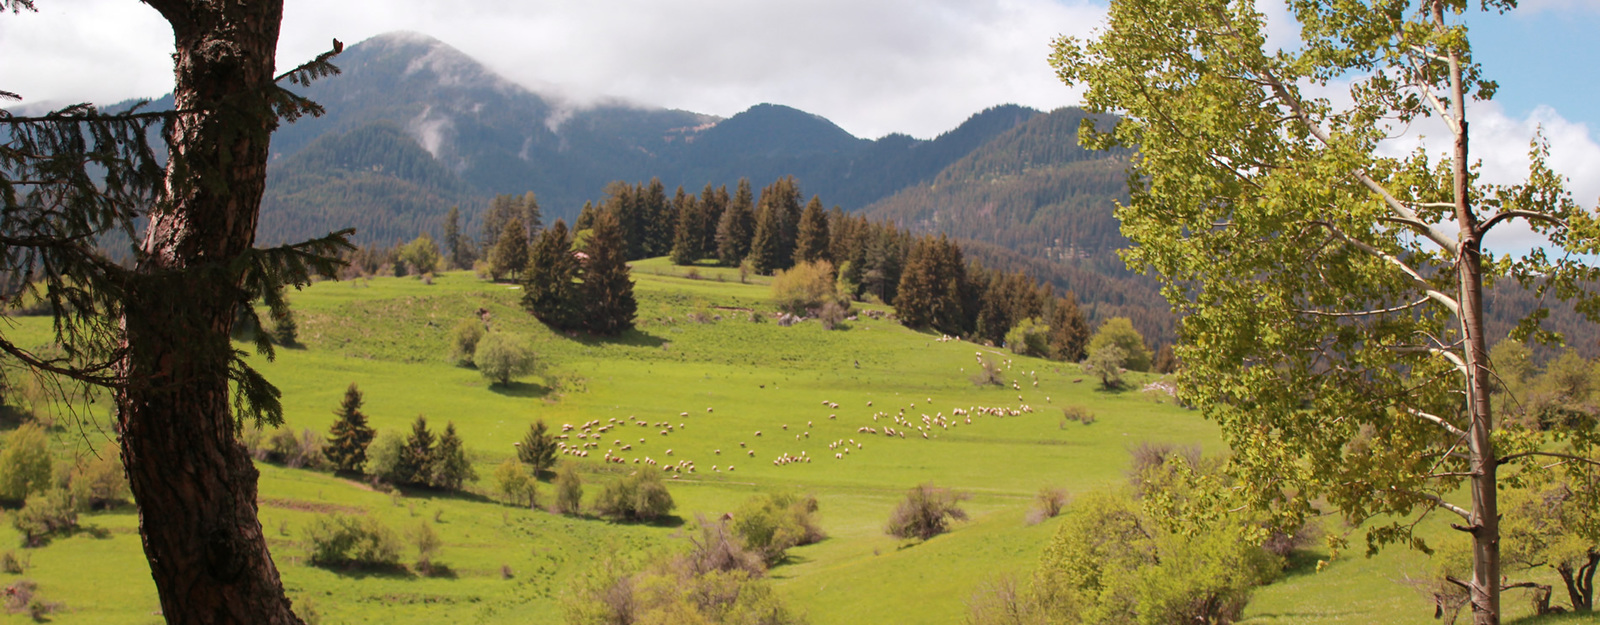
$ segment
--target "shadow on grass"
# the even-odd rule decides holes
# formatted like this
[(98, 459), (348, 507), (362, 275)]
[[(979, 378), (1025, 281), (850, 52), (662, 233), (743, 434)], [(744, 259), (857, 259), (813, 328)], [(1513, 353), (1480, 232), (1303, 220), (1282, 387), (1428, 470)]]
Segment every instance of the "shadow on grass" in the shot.
[(607, 346), (611, 345), (622, 346), (658, 348), (669, 343), (665, 339), (634, 328), (615, 336), (606, 336), (590, 334), (585, 332), (571, 332), (557, 333), (573, 341), (588, 346)]
[(477, 503), (500, 504), (501, 502), (488, 496), (469, 492), (445, 490), (414, 486), (397, 487), (405, 499), (415, 499), (428, 501), (437, 500), (447, 500)]
[(493, 384), (488, 387), (490, 391), (506, 397), (525, 398), (544, 398), (552, 392), (552, 388), (539, 384), (514, 381), (506, 384)]
[(312, 566), (331, 572), (341, 577), (356, 580), (375, 579), (398, 580), (410, 580), (418, 577), (403, 564), (339, 563), (308, 563)]

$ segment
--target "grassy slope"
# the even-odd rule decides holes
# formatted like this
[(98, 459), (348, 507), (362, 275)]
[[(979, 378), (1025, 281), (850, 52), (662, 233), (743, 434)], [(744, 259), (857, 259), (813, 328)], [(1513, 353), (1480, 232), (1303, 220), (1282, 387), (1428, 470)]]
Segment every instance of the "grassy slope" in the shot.
[[(730, 270), (700, 268), (702, 281), (673, 277), (674, 269), (657, 260), (637, 263), (640, 330), (615, 342), (553, 334), (517, 309), (518, 291), (454, 272), (430, 286), (408, 278), (320, 284), (293, 296), (306, 349), (283, 350), (261, 369), (282, 389), (289, 426), (325, 431), (346, 385), (360, 384), (375, 428), (400, 430), (421, 413), (437, 428), (452, 421), (465, 439), (487, 492), (491, 473), (535, 417), (552, 424), (640, 420), (672, 423), (674, 431), (628, 425), (612, 430), (584, 462), (592, 485), (633, 467), (598, 461), (617, 439), (634, 446), (624, 457), (695, 460), (699, 470), (671, 482), (682, 520), (729, 511), (756, 491), (789, 486), (818, 494), (827, 541), (795, 550), (791, 562), (772, 571), (777, 586), (816, 623), (957, 623), (975, 582), (1000, 571), (1028, 571), (1057, 524), (1023, 524), (1030, 497), (1043, 485), (1057, 485), (1076, 492), (1120, 480), (1132, 444), (1147, 440), (1198, 442), (1209, 452), (1221, 451), (1215, 428), (1194, 414), (1129, 393), (1098, 393), (1075, 366), (1017, 357), (1007, 374), (1021, 386), (977, 388), (969, 380), (977, 347), (862, 318), (843, 332), (825, 332), (813, 322), (787, 328), (749, 321), (740, 308), (767, 309), (765, 287), (741, 284)], [(480, 496), (386, 495), (325, 474), (262, 466), (262, 520), (290, 595), (314, 605), (331, 622), (560, 622), (557, 597), (571, 577), (607, 554), (648, 552), (677, 544), (678, 525), (638, 526), (566, 518), (504, 506)], [(44, 596), (67, 605), (58, 622), (141, 623), (157, 621), (156, 602), (139, 553), (136, 517), (127, 511), (89, 516), (84, 524), (95, 529), (28, 552)], [(1257, 594), (1253, 622), (1424, 622), (1427, 610), (1413, 592), (1392, 582), (1403, 563), (1419, 570), (1415, 555), (1395, 553), (1373, 559), (1343, 558), (1322, 574), (1301, 573)], [(300, 529), (313, 514), (333, 510), (377, 514), (401, 531), (433, 519), (446, 544), (442, 557), (456, 577), (434, 578), (329, 571), (301, 564)], [(475, 372), (446, 363), (449, 327), (488, 309), (495, 329), (530, 336), (546, 370), (507, 389), (489, 387)], [(881, 534), (882, 524), (906, 487), (925, 480), (971, 492), (972, 521), (926, 543), (909, 545)], [(1024, 402), (1037, 411), (1016, 417), (979, 416), (924, 441), (913, 429), (906, 439), (858, 433), (876, 411), (920, 416), (968, 406), (1018, 406)], [(1058, 408), (1069, 404), (1086, 405), (1101, 418), (1094, 425), (1061, 427)], [(104, 441), (103, 435), (59, 437), (65, 453), (83, 453), (84, 441)], [(844, 438), (863, 444), (844, 459), (835, 459), (828, 443)], [(772, 458), (806, 451), (815, 462), (774, 467)], [(20, 332), (44, 338), (38, 320), (24, 320)], [(695, 312), (724, 317), (710, 324), (688, 320)], [(0, 544), (18, 540), (6, 523)]]

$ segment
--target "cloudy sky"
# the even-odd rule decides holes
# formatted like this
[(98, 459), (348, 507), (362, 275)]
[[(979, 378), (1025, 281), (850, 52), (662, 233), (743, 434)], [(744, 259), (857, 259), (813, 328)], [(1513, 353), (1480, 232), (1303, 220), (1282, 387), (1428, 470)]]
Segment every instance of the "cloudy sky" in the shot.
[[(857, 136), (876, 137), (895, 131), (931, 138), (987, 106), (1010, 102), (1047, 110), (1076, 102), (1076, 92), (1056, 81), (1045, 60), (1051, 40), (1059, 34), (1090, 35), (1103, 18), (1105, 0), (454, 0), (287, 0), (279, 63), (289, 67), (326, 49), (333, 37), (351, 43), (391, 30), (423, 31), (460, 49), (514, 81), (580, 102), (604, 96), (727, 116), (761, 102), (782, 103), (825, 116)], [(1496, 103), (1475, 110), (1475, 153), (1486, 154), (1503, 146), (1511, 157), (1486, 159), (1486, 163), (1510, 178), (1534, 128), (1541, 125), (1550, 133), (1557, 167), (1574, 179), (1573, 189), (1586, 205), (1600, 198), (1600, 91), (1600, 49), (1590, 37), (1600, 30), (1600, 0), (1522, 0), (1522, 9), (1512, 15), (1471, 19), (1476, 49), (1489, 74), (1503, 85)], [(22, 94), (30, 102), (111, 102), (132, 97), (156, 97), (170, 90), (170, 30), (153, 10), (134, 0), (38, 0), (39, 13), (0, 16), (0, 88)], [(1262, 0), (1269, 14), (1283, 14), (1274, 0)]]

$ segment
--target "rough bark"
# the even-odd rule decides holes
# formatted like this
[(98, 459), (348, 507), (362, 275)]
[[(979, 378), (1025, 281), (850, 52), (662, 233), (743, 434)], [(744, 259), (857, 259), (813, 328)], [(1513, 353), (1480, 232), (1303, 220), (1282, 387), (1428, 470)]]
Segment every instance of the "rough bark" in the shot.
[(1569, 564), (1565, 564), (1558, 567), (1558, 572), (1563, 581), (1569, 596), (1569, 600), (1574, 612), (1589, 612), (1594, 610), (1593, 602), (1594, 580), (1597, 567), (1600, 567), (1600, 552), (1590, 551), (1586, 560), (1578, 566), (1574, 567)]
[(269, 101), (282, 8), (282, 0), (144, 0), (172, 23), (175, 46), (175, 119), (169, 136), (168, 200), (151, 212), (123, 321), (128, 352), (121, 366), (130, 384), (118, 392), (120, 442), (131, 488), (139, 509), (142, 541), (167, 623), (298, 624), (269, 554), (257, 516), (255, 467), (237, 438), (227, 375), (231, 353), (228, 337), (239, 296), (237, 272), (227, 264), (252, 247), (268, 155), (268, 139), (277, 122)]

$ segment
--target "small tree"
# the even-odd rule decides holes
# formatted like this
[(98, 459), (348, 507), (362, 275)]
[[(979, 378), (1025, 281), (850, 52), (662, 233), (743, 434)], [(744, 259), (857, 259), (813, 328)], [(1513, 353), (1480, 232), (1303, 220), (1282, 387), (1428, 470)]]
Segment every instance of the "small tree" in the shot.
[(1103, 389), (1110, 390), (1121, 388), (1124, 383), (1123, 374), (1123, 369), (1127, 358), (1125, 353), (1119, 345), (1110, 343), (1091, 349), (1088, 359), (1084, 362), (1083, 367), (1086, 372), (1099, 378)]
[(398, 484), (427, 485), (432, 477), (435, 437), (428, 428), (425, 416), (419, 415), (413, 424), (412, 431), (400, 450), (394, 472)]
[(437, 270), (441, 260), (441, 255), (438, 246), (429, 234), (424, 232), (417, 238), (402, 247), (398, 252), (399, 259), (407, 264), (413, 273), (420, 275), (430, 273)]
[(399, 433), (391, 430), (386, 430), (379, 433), (374, 442), (369, 448), (369, 461), (367, 469), (369, 475), (392, 484), (406, 484), (411, 474), (405, 462), (406, 438)]
[(98, 458), (81, 463), (74, 468), (69, 478), (69, 489), (74, 503), (80, 510), (109, 509), (129, 500), (129, 487), (119, 454), (112, 450), (102, 449)]
[(1081, 361), (1085, 356), (1090, 335), (1087, 323), (1077, 305), (1075, 297), (1070, 292), (1065, 296), (1056, 300), (1050, 312), (1049, 337), (1050, 354), (1053, 359), (1074, 362)]
[(69, 531), (78, 526), (78, 514), (70, 494), (65, 489), (55, 488), (49, 488), (30, 494), (21, 510), (12, 515), (13, 526), (22, 533), (26, 546), (40, 546), (52, 534)]
[(838, 303), (841, 299), (837, 294), (832, 264), (824, 260), (799, 263), (789, 270), (779, 270), (772, 281), (772, 294), (775, 305), (780, 309), (799, 316), (806, 316), (813, 310), (818, 310), (828, 302)]
[(558, 329), (572, 329), (582, 327), (584, 320), (582, 284), (577, 281), (582, 269), (572, 249), (573, 242), (564, 221), (558, 219), (550, 228), (540, 233), (534, 243), (523, 287), (522, 307), (543, 323)]
[(374, 431), (367, 423), (367, 417), (360, 411), (363, 401), (362, 395), (355, 383), (351, 383), (346, 392), (339, 408), (335, 413), (337, 419), (331, 427), (328, 443), (322, 451), (336, 471), (360, 473), (367, 461), (367, 448), (374, 438)]
[(433, 561), (440, 553), (443, 543), (433, 526), (424, 518), (412, 531), (410, 536), (418, 552), (418, 559), (415, 564), (418, 571), (424, 575), (431, 575), (437, 570)]
[(478, 476), (467, 455), (462, 442), (457, 433), (452, 422), (448, 422), (445, 430), (439, 438), (438, 443), (433, 452), (430, 464), (431, 471), (428, 483), (432, 487), (450, 490), (459, 490), (465, 482), (478, 480)]
[(520, 337), (500, 332), (489, 332), (477, 344), (473, 359), (480, 373), (495, 384), (505, 385), (510, 383), (514, 378), (534, 372), (536, 367), (535, 355)]
[(594, 507), (603, 516), (624, 521), (653, 521), (671, 512), (675, 504), (662, 479), (660, 470), (641, 470), (607, 485), (602, 491)]
[(592, 235), (586, 249), (589, 256), (582, 286), (587, 315), (586, 326), (593, 333), (604, 335), (616, 335), (633, 328), (637, 305), (633, 292), (633, 284), (626, 261), (626, 246), (617, 217), (608, 211), (596, 217)]
[(48, 439), (44, 429), (34, 422), (27, 422), (17, 429), (5, 440), (5, 448), (0, 453), (0, 498), (19, 502), (25, 500), (31, 494), (45, 491), (51, 486), (52, 474), (51, 457), (48, 446)]
[(315, 516), (305, 530), (308, 559), (311, 564), (318, 566), (349, 566), (394, 567), (400, 563), (401, 542), (397, 534), (374, 515), (346, 515), (335, 513)]
[(582, 508), (582, 498), (583, 492), (582, 479), (578, 473), (576, 464), (570, 461), (563, 462), (557, 473), (555, 486), (557, 490), (556, 499), (556, 507), (559, 513), (571, 515), (578, 514)]
[(785, 559), (788, 548), (817, 542), (826, 537), (813, 517), (819, 506), (815, 497), (789, 492), (780, 492), (756, 496), (745, 503), (733, 515), (733, 529), (741, 536), (745, 548), (760, 555), (768, 567)]
[(520, 461), (532, 467), (533, 476), (538, 476), (555, 465), (557, 450), (556, 441), (553, 433), (549, 431), (543, 420), (537, 420), (531, 424), (528, 432), (518, 446), (517, 455)]
[(280, 306), (270, 307), (269, 316), (272, 322), (271, 333), (271, 340), (276, 344), (287, 347), (292, 347), (298, 345), (298, 326), (294, 312), (285, 299)]
[(520, 218), (512, 217), (505, 225), (493, 247), (488, 254), (489, 271), (493, 280), (500, 280), (503, 276), (519, 277), (528, 264), (529, 258), (529, 243), (528, 234)]
[(473, 318), (460, 320), (452, 329), (452, 348), (451, 359), (459, 366), (474, 366), (476, 349), (486, 332), (484, 324), (481, 320)]
[(494, 476), (498, 490), (508, 498), (514, 505), (522, 505), (526, 502), (530, 508), (536, 506), (537, 492), (537, 482), (529, 473), (523, 463), (513, 458), (508, 458), (497, 467)]
[(1028, 318), (1022, 320), (1006, 334), (1006, 345), (1012, 352), (1022, 355), (1044, 357), (1050, 354), (1049, 335), (1050, 328), (1044, 325), (1039, 318)]
[(971, 498), (968, 494), (955, 492), (926, 483), (912, 488), (892, 514), (886, 529), (888, 534), (901, 538), (914, 538), (925, 540), (947, 531), (951, 520), (965, 520), (968, 514), (959, 507), (959, 502)]
[(1151, 370), (1152, 357), (1143, 337), (1133, 326), (1129, 319), (1122, 317), (1115, 317), (1105, 321), (1090, 339), (1087, 350), (1091, 355), (1098, 349), (1108, 345), (1115, 345), (1121, 349), (1124, 356), (1123, 367), (1129, 370), (1143, 372)]

